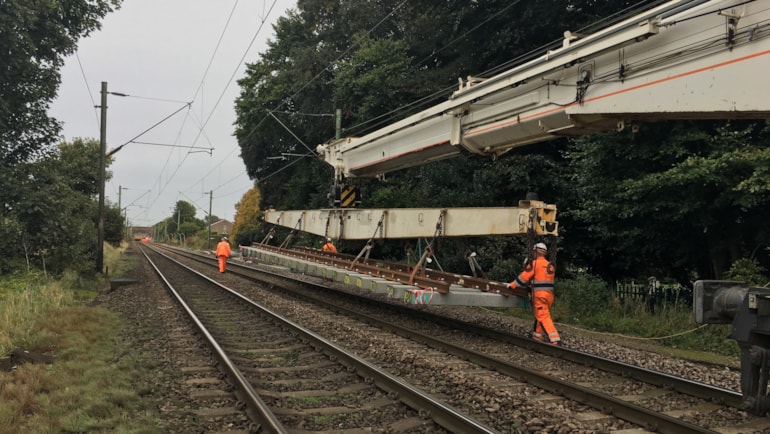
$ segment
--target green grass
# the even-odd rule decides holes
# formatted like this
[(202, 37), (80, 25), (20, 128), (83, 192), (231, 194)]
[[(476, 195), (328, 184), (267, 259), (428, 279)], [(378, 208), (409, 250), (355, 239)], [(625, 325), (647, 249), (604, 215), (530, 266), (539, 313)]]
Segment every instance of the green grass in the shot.
[[(27, 434), (83, 432), (163, 433), (161, 420), (133, 389), (133, 384), (151, 374), (152, 358), (137, 352), (121, 339), (123, 323), (117, 315), (105, 309), (85, 306), (82, 301), (91, 299), (106, 282), (67, 275), (56, 282), (39, 274), (0, 279), (0, 353), (5, 354), (16, 348), (55, 357), (52, 365), (24, 363), (11, 372), (0, 372), (0, 432)], [(121, 253), (106, 249), (111, 254), (105, 263), (115, 263), (118, 270)]]

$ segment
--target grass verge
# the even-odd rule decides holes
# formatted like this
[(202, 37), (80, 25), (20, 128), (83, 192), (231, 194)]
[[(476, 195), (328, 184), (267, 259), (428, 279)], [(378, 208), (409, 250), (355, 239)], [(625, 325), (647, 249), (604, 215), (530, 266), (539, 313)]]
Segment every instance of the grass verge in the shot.
[[(41, 274), (0, 280), (0, 349), (3, 355), (17, 348), (54, 357), (53, 364), (22, 364), (10, 371), (0, 372), (0, 432), (17, 433), (75, 433), (98, 432), (133, 433), (162, 433), (162, 422), (144, 400), (133, 391), (133, 384), (150, 375), (152, 358), (145, 357), (122, 338), (124, 325), (118, 315), (102, 308), (86, 306), (81, 302), (94, 297), (101, 282), (68, 276), (54, 282)], [(106, 248), (106, 260), (113, 261), (120, 256), (119, 252)], [(116, 261), (113, 270), (122, 266)]]

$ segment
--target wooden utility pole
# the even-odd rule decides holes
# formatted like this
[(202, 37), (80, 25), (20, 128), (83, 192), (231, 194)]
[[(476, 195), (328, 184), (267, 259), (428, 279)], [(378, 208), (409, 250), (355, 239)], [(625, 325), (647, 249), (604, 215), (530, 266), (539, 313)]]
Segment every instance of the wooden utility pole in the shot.
[(96, 273), (104, 273), (104, 215), (105, 193), (105, 178), (106, 156), (106, 124), (107, 102), (107, 82), (101, 82), (101, 101), (100, 144), (99, 167), (98, 179), (99, 187), (98, 224), (98, 239), (97, 244)]

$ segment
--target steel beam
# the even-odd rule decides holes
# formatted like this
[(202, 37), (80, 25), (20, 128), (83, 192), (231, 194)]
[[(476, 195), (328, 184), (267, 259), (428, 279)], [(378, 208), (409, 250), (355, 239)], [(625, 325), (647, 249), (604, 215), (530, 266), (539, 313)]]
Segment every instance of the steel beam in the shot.
[(460, 237), (506, 235), (524, 235), (531, 229), (538, 235), (558, 235), (558, 224), (555, 219), (556, 206), (537, 201), (521, 201), (519, 207), (469, 208), (406, 208), (372, 209), (340, 208), (313, 210), (294, 210), (280, 211), (270, 210), (264, 213), (265, 222), (339, 240), (400, 239), (431, 238), (435, 236), (448, 237)]

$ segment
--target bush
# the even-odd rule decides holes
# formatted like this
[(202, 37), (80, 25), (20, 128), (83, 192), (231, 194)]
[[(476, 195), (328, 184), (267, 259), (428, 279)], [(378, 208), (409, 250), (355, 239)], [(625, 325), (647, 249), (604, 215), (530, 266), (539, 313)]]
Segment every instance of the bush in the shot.
[(611, 310), (612, 293), (605, 282), (595, 277), (587, 275), (580, 275), (573, 279), (557, 279), (555, 286), (555, 304), (561, 304), (559, 311), (567, 311), (571, 320), (577, 320), (580, 318), (597, 316), (601, 313)]
[(742, 281), (751, 286), (766, 286), (768, 283), (768, 279), (765, 268), (759, 265), (759, 263), (754, 259), (746, 258), (742, 258), (737, 260), (731, 265), (730, 269), (726, 272), (724, 277), (729, 280)]
[(517, 261), (512, 259), (504, 259), (495, 263), (491, 269), (489, 270), (487, 274), (490, 279), (506, 283), (512, 282), (521, 272), (523, 268), (521, 261)]

